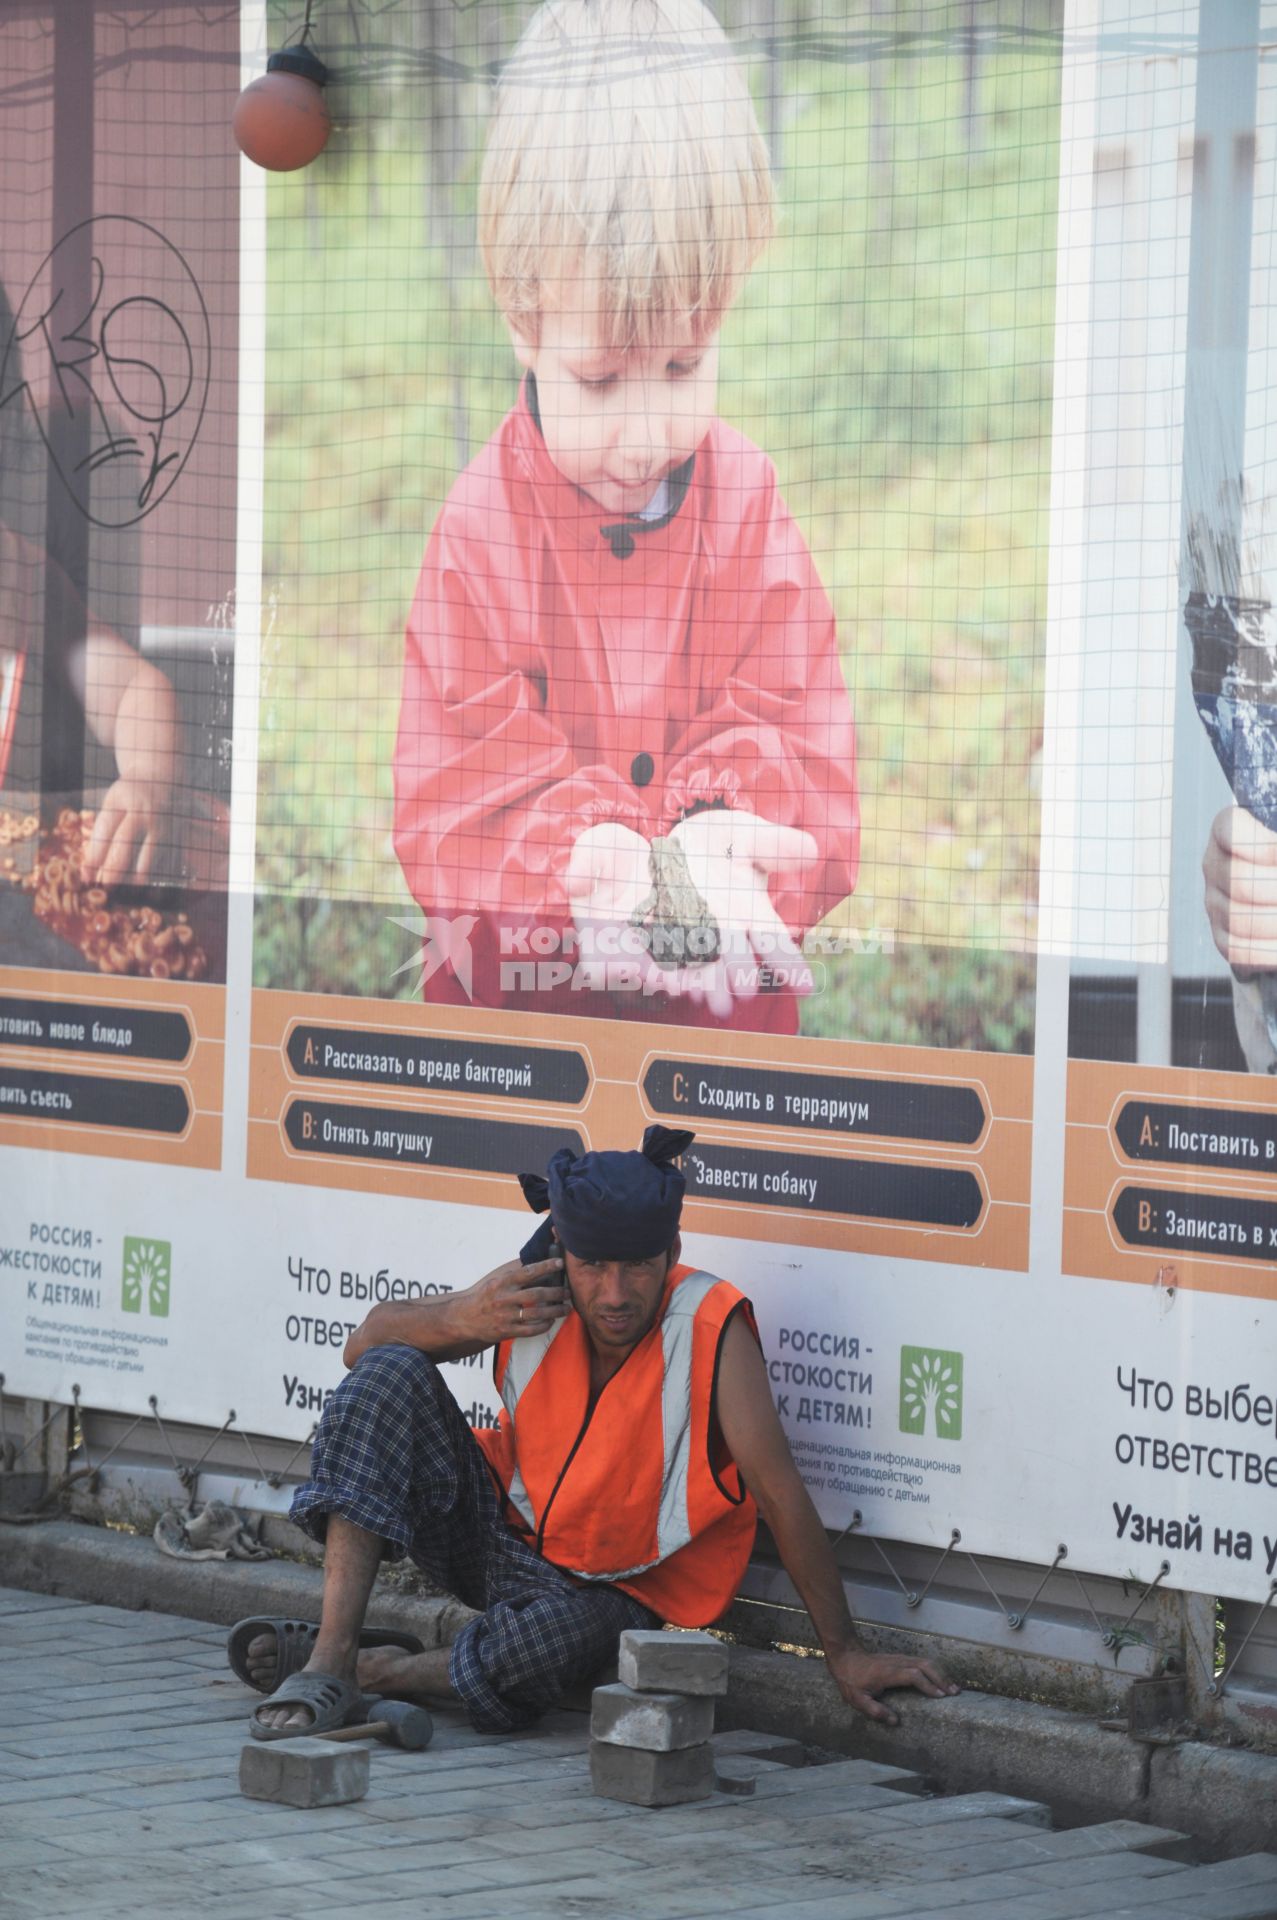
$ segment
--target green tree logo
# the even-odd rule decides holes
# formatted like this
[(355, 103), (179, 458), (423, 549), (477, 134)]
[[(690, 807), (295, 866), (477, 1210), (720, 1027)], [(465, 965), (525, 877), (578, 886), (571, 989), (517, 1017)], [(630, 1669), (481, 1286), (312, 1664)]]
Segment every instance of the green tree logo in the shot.
[(147, 1311), (154, 1317), (167, 1317), (169, 1312), (172, 1262), (171, 1243), (147, 1238), (125, 1236), (123, 1255), (122, 1309), (127, 1312), (141, 1313), (144, 1297)]
[(957, 1352), (910, 1346), (901, 1348), (899, 1425), (901, 1432), (922, 1437), (928, 1434), (929, 1422), (931, 1437), (958, 1441), (962, 1434), (963, 1356)]

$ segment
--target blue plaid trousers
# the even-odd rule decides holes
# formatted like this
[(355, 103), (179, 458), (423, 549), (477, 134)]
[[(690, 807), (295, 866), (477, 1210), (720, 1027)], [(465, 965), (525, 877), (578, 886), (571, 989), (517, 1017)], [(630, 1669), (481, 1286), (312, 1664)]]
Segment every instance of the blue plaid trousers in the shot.
[(321, 1543), (332, 1512), (382, 1539), (387, 1560), (409, 1557), (438, 1586), (480, 1611), (453, 1643), (449, 1674), (475, 1728), (507, 1733), (532, 1724), (572, 1685), (588, 1679), (614, 1655), (621, 1630), (659, 1625), (658, 1616), (618, 1588), (602, 1583), (580, 1583), (542, 1557), (502, 1517), (500, 1496), (489, 1467), (436, 1365), (416, 1348), (394, 1345), (370, 1349), (347, 1375), (324, 1410), (313, 1448), (310, 1479), (293, 1496), (291, 1519)]

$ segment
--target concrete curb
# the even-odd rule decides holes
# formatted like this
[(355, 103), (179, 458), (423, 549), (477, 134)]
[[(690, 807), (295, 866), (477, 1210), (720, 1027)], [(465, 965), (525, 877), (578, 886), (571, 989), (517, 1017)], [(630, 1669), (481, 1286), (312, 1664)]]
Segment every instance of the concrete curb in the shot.
[(1000, 1791), (1048, 1803), (1060, 1823), (1083, 1824), (1127, 1818), (1190, 1833), (1206, 1859), (1271, 1849), (1277, 1836), (1277, 1757), (1191, 1742), (1157, 1745), (1101, 1729), (1093, 1719), (1054, 1707), (973, 1692), (938, 1701), (903, 1692), (891, 1699), (901, 1723), (892, 1730), (849, 1713), (827, 1677), (823, 1661), (733, 1647), (727, 1699), (720, 1702), (719, 1725), (788, 1734), (838, 1752), (918, 1770), (947, 1792)]
[[(252, 1614), (317, 1620), (322, 1588), (322, 1570), (286, 1562), (190, 1561), (165, 1556), (147, 1538), (67, 1520), (19, 1528), (0, 1526), (0, 1585), (128, 1609), (172, 1613), (227, 1626)], [(368, 1625), (414, 1633), (428, 1648), (450, 1643), (472, 1612), (452, 1597), (423, 1598), (379, 1590), (369, 1608)]]
[[(728, 1694), (718, 1702), (718, 1725), (785, 1734), (833, 1751), (918, 1770), (949, 1792), (1002, 1791), (1049, 1803), (1061, 1823), (1084, 1823), (1129, 1818), (1190, 1833), (1207, 1859), (1267, 1850), (1277, 1837), (1277, 1757), (1195, 1743), (1156, 1746), (1102, 1730), (1091, 1719), (1061, 1709), (971, 1692), (939, 1702), (898, 1694), (899, 1727), (887, 1730), (849, 1712), (830, 1684), (823, 1661), (732, 1646)], [(24, 1528), (0, 1527), (0, 1585), (131, 1609), (168, 1612), (225, 1625), (253, 1613), (317, 1619), (322, 1582), (321, 1570), (282, 1562), (187, 1562), (162, 1556), (148, 1539), (65, 1521)], [(381, 1591), (374, 1596), (368, 1624), (414, 1632), (428, 1647), (449, 1643), (471, 1612), (451, 1598), (423, 1599)]]

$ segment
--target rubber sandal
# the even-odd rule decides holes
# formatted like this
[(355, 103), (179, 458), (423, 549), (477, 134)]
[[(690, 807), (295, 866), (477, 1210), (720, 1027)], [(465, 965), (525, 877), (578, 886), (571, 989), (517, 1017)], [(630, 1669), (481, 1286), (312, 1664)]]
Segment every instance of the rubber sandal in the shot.
[[(368, 1709), (375, 1698), (365, 1695), (355, 1684), (312, 1671), (293, 1673), (264, 1701), (257, 1706), (250, 1717), (251, 1736), (262, 1741), (323, 1735), (349, 1724), (360, 1724), (368, 1718)], [(266, 1708), (304, 1704), (314, 1716), (309, 1723), (299, 1726), (273, 1727), (264, 1725), (259, 1717)]]
[[(257, 1682), (251, 1677), (247, 1661), (248, 1648), (252, 1640), (267, 1632), (273, 1632), (276, 1639), (276, 1668), (272, 1686), (276, 1687), (293, 1674), (302, 1670), (310, 1656), (318, 1633), (318, 1625), (306, 1621), (276, 1617), (253, 1616), (242, 1620), (231, 1629), (227, 1643), (228, 1663), (241, 1682), (258, 1692), (269, 1693), (272, 1689)], [(419, 1654), (425, 1650), (422, 1642), (412, 1635), (388, 1630), (364, 1629), (358, 1638), (361, 1651), (391, 1646), (410, 1654)]]

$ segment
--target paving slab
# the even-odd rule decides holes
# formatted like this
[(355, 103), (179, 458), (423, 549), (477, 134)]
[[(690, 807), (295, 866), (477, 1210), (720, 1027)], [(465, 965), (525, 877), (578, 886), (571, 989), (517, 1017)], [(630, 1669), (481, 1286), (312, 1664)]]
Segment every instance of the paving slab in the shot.
[(7, 1920), (45, 1920), (75, 1910), (96, 1920), (170, 1920), (182, 1886), (192, 1889), (190, 1908), (229, 1920), (298, 1920), (329, 1913), (457, 1920), (652, 1920), (959, 1920), (1080, 1920), (1088, 1914), (1252, 1920), (1277, 1909), (1277, 1861), (1266, 1855), (1201, 1869), (1183, 1862), (1180, 1836), (1126, 1821), (1053, 1832), (1049, 1807), (1000, 1789), (931, 1797), (920, 1774), (877, 1758), (760, 1768), (748, 1799), (717, 1792), (698, 1804), (659, 1811), (596, 1798), (590, 1787), (588, 1718), (556, 1713), (531, 1732), (502, 1740), (473, 1733), (458, 1709), (439, 1711), (433, 1744), (419, 1756), (375, 1748), (367, 1799), (332, 1808), (295, 1808), (241, 1797), (236, 1774), (253, 1696), (227, 1673), (221, 1636), (206, 1623), (0, 1589), (0, 1913)]

